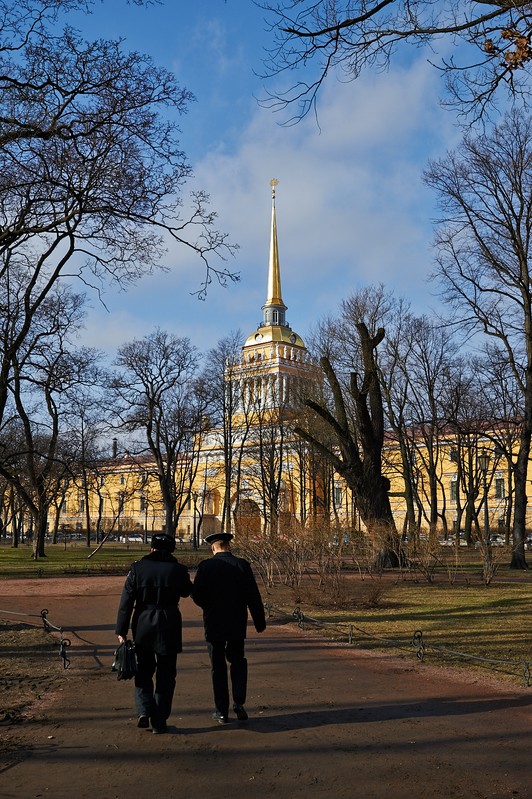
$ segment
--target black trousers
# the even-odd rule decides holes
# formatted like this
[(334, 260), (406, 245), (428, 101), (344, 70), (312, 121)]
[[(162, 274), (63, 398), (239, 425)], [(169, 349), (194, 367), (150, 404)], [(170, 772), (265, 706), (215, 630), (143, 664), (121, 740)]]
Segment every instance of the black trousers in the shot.
[(135, 696), (137, 715), (146, 715), (150, 717), (154, 726), (164, 724), (170, 715), (176, 682), (177, 664), (177, 651), (169, 654), (158, 654), (149, 648), (136, 645), (136, 651), (138, 670), (135, 679)]
[(244, 652), (245, 639), (236, 639), (228, 641), (208, 641), (208, 648), (211, 664), (212, 681), (215, 707), (220, 713), (227, 715), (229, 707), (229, 692), (227, 664), (229, 665), (233, 703), (244, 704), (246, 700), (247, 684), (247, 662)]

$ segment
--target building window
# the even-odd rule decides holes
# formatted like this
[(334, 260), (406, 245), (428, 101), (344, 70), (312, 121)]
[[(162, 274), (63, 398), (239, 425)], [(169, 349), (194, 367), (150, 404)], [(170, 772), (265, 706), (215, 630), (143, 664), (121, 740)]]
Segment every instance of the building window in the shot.
[(338, 486), (334, 486), (334, 499), (335, 507), (339, 508), (342, 504), (343, 495), (342, 488)]
[(450, 461), (454, 463), (458, 463), (458, 449), (456, 448), (451, 448), (449, 453)]
[(456, 502), (458, 497), (458, 482), (456, 479), (452, 479), (450, 483), (450, 499), (452, 502)]
[(495, 499), (505, 499), (505, 482), (504, 478), (496, 478), (495, 483)]
[(141, 495), (140, 496), (140, 504), (139, 508), (140, 512), (146, 511), (147, 507), (147, 503), (146, 498), (143, 494)]

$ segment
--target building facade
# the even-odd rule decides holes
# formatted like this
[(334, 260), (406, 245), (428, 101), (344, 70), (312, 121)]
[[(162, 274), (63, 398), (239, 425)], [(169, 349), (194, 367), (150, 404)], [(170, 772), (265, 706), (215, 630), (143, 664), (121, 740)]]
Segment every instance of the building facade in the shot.
[[(281, 286), (276, 205), (276, 180), (271, 180), (271, 225), (266, 297), (259, 326), (246, 339), (238, 357), (230, 359), (226, 366), (225, 384), (227, 393), (228, 423), (212, 429), (203, 437), (193, 484), (185, 496), (176, 535), (182, 541), (197, 544), (203, 536), (225, 528), (243, 536), (290, 535), (291, 531), (315, 525), (339, 525), (348, 531), (364, 532), (353, 498), (343, 481), (296, 437), (292, 430), (301, 399), (320, 384), (321, 373), (300, 335), (288, 325)], [(390, 499), (398, 531), (428, 530), (447, 537), (470, 525), (471, 513), (478, 523), (482, 507), (491, 529), (510, 531), (512, 479), (488, 436), (478, 435), (468, 474), (463, 471), (468, 459), (449, 430), (440, 438), (434, 474), (429, 475), (425, 438), (416, 431), (410, 432), (413, 464), (410, 508), (405, 490), (405, 476), (394, 437), (388, 438), (384, 454), (385, 470), (391, 481)], [(147, 537), (163, 528), (165, 516), (158, 485), (148, 458), (115, 453), (113, 458), (100, 464), (83, 487), (69, 485), (58, 511), (61, 528), (80, 532), (90, 527), (97, 530), (98, 538), (107, 533), (122, 539)], [(482, 470), (481, 452), (489, 453), (488, 466)]]

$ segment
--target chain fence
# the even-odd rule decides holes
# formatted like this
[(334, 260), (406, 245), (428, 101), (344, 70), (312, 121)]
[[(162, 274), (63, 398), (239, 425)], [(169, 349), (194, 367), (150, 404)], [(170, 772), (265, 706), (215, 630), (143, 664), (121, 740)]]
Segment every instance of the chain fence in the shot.
[[(265, 606), (270, 618), (274, 616), (296, 624), (301, 629), (322, 629), (333, 633), (336, 640), (346, 641), (350, 645), (356, 645), (357, 640), (366, 638), (410, 653), (414, 651), (418, 661), (423, 662), (428, 652), (444, 657), (466, 660), (494, 670), (514, 675), (520, 670), (526, 688), (532, 684), (531, 661), (492, 658), (479, 656), (429, 642), (421, 630), (414, 630), (409, 641), (388, 637), (378, 636), (351, 623), (341, 626), (333, 622), (328, 622), (305, 615), (299, 606), (289, 613), (266, 602)], [(67, 669), (71, 662), (67, 651), (71, 644), (71, 640), (65, 636), (63, 628), (55, 625), (48, 618), (48, 610), (44, 609), (38, 614), (23, 613), (0, 609), (0, 616), (14, 617), (40, 618), (46, 631), (59, 634), (59, 655), (63, 662), (63, 668)], [(33, 622), (23, 622), (35, 627)]]
[(520, 671), (526, 687), (530, 687), (532, 679), (531, 668), (531, 661), (490, 658), (474, 655), (429, 642), (425, 638), (421, 630), (414, 630), (409, 641), (401, 640), (394, 638), (378, 636), (351, 623), (341, 626), (333, 622), (327, 622), (304, 614), (300, 607), (296, 607), (290, 614), (270, 604), (266, 604), (266, 609), (270, 618), (274, 615), (287, 621), (296, 623), (300, 629), (321, 629), (334, 633), (335, 640), (345, 641), (350, 645), (356, 645), (357, 639), (367, 638), (376, 642), (385, 643), (399, 650), (406, 651), (410, 653), (414, 650), (418, 661), (423, 662), (428, 652), (445, 657), (465, 660), (477, 663), (482, 666), (513, 675)]
[[(48, 609), (42, 609), (39, 614), (26, 613), (9, 610), (0, 609), (0, 616), (6, 617), (13, 620), (13, 617), (39, 618), (42, 621), (45, 631), (49, 633), (59, 633), (59, 655), (62, 660), (64, 669), (69, 668), (71, 662), (67, 652), (68, 649), (71, 645), (71, 640), (67, 637), (65, 637), (63, 628), (57, 626), (51, 623), (48, 618)], [(38, 626), (33, 622), (22, 621), (22, 623), (33, 627)]]

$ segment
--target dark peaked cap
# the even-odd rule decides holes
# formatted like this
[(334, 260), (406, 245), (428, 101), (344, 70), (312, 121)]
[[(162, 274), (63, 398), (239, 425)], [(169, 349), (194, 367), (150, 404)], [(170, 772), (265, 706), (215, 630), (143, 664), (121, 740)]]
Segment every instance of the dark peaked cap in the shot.
[(208, 544), (212, 544), (218, 541), (225, 542), (230, 542), (234, 537), (232, 534), (219, 532), (210, 534), (204, 538), (204, 542)]

